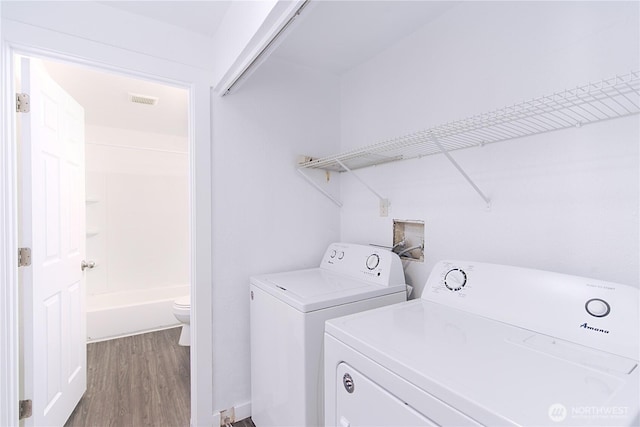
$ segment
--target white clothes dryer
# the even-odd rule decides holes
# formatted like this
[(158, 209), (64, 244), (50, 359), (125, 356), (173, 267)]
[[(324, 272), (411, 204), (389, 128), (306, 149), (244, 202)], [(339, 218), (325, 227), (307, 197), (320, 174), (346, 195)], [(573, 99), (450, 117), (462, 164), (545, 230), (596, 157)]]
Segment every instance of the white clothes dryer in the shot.
[(479, 426), (584, 426), (639, 425), (639, 330), (638, 289), (604, 281), (535, 270), (489, 264), (444, 260), (434, 267), (420, 299), (330, 320), (325, 325), (325, 418), (327, 426)]
[(251, 381), (252, 400), (251, 404), (252, 420), (257, 427), (276, 426), (318, 426), (323, 424), (323, 381), (323, 364), (322, 360), (324, 323), (328, 319), (400, 302), (406, 301), (406, 287), (402, 263), (396, 254), (386, 249), (352, 244), (334, 243), (329, 246), (318, 268), (258, 276), (250, 278)]

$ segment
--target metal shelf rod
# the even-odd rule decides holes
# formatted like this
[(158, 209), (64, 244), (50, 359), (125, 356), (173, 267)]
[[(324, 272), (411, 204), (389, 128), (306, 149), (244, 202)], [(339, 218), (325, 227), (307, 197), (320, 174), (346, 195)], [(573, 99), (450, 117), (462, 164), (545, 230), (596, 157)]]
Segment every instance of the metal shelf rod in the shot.
[(298, 169), (297, 171), (313, 186), (324, 195), (328, 198), (335, 204), (339, 207), (342, 207), (342, 203), (335, 198), (315, 182), (302, 171), (302, 169)]
[(340, 160), (336, 159), (337, 163), (348, 172), (362, 184), (376, 196), (378, 197), (378, 198), (382, 203), (386, 199), (382, 196), (369, 185), (358, 175), (342, 163)]
[(438, 147), (441, 151), (453, 165), (461, 174), (486, 203), (488, 209), (491, 207), (491, 202), (490, 200), (473, 181), (460, 165), (459, 165), (451, 155), (440, 143), (438, 139), (434, 136), (432, 136), (432, 140)]

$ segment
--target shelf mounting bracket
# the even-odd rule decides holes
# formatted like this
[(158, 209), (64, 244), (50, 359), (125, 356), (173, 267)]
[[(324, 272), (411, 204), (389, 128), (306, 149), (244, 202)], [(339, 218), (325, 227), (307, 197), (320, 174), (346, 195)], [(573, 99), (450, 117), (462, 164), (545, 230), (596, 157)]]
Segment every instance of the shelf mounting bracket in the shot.
[(305, 180), (313, 186), (324, 195), (328, 198), (336, 205), (339, 207), (342, 207), (342, 203), (339, 201), (325, 190), (321, 187), (302, 171), (302, 169), (298, 168), (297, 170), (305, 179)]
[(353, 171), (349, 168), (342, 162), (336, 158), (335, 160), (343, 169), (349, 173), (355, 178), (378, 198), (380, 203), (380, 216), (388, 216), (388, 212), (390, 203), (388, 199), (382, 196)]
[(487, 197), (462, 168), (455, 160), (451, 155), (441, 144), (436, 136), (431, 135), (431, 139), (452, 164), (460, 173), (479, 195), (483, 199), (486, 204), (487, 209), (491, 209), (491, 200)]

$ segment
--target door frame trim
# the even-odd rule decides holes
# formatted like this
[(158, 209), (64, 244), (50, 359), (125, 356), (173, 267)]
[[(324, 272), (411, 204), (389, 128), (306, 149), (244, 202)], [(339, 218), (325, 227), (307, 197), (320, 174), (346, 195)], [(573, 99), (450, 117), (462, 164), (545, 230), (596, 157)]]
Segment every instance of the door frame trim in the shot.
[(2, 80), (1, 101), (4, 108), (1, 119), (3, 132), (0, 136), (0, 227), (4, 237), (0, 243), (0, 277), (2, 284), (0, 291), (0, 331), (2, 346), (0, 354), (0, 376), (4, 398), (0, 403), (0, 425), (18, 425), (19, 372), (20, 364), (18, 353), (19, 336), (18, 329), (18, 271), (17, 264), (18, 186), (17, 149), (15, 141), (15, 111), (12, 94), (14, 86), (14, 56), (18, 54), (88, 66), (101, 70), (186, 88), (189, 92), (190, 272), (190, 280), (192, 300), (191, 317), (191, 425), (213, 425), (212, 341), (212, 262), (211, 143), (211, 73), (202, 69), (42, 28), (38, 28), (4, 19), (1, 47), (2, 60), (0, 72)]
[(3, 41), (1, 48), (0, 70), (2, 86), (0, 92), (3, 113), (0, 118), (2, 133), (0, 137), (0, 230), (3, 238), (0, 242), (0, 345), (0, 388), (5, 399), (0, 399), (0, 425), (17, 425), (19, 393), (19, 373), (18, 358), (19, 351), (18, 302), (17, 211), (17, 155), (13, 137), (15, 118), (13, 103), (13, 97), (9, 96), (13, 87), (10, 56), (10, 50)]

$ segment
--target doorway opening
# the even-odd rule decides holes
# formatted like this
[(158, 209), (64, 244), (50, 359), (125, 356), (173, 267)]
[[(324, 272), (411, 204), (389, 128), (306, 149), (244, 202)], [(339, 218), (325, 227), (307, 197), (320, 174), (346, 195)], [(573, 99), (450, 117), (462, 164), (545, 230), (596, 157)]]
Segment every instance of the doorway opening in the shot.
[[(20, 295), (21, 329), (36, 330), (42, 317), (37, 313), (39, 303), (47, 307), (43, 312), (47, 323), (43, 330), (49, 340), (38, 347), (38, 334), (27, 333), (21, 345), (21, 394), (30, 387), (36, 391), (25, 365), (42, 364), (35, 372), (43, 372), (48, 382), (42, 399), (33, 405), (34, 415), (61, 412), (56, 419), (68, 418), (69, 403), (56, 410), (65, 398), (63, 390), (51, 384), (51, 377), (80, 377), (94, 367), (72, 361), (76, 357), (66, 341), (74, 337), (65, 330), (81, 331), (83, 344), (182, 326), (172, 311), (174, 300), (190, 294), (190, 175), (188, 123), (189, 90), (69, 63), (31, 58), (29, 66), (32, 80), (38, 76), (51, 79), (45, 84), (29, 82), (29, 89), (42, 88), (42, 94), (30, 93), (31, 108), (38, 110), (27, 121), (18, 116), (17, 136), (20, 149), (20, 188), (42, 186), (42, 191), (26, 192), (34, 199), (25, 202), (25, 192), (21, 193), (20, 244), (33, 219), (40, 216), (47, 232), (40, 237), (35, 229), (26, 233), (33, 247), (36, 239), (43, 238), (44, 257), (34, 256), (34, 270), (77, 251), (82, 263), (69, 256), (71, 269), (81, 270), (81, 276), (68, 287), (71, 291), (36, 297), (39, 277), (36, 273), (19, 279), (27, 290)], [(36, 162), (23, 150), (25, 138), (38, 138), (44, 134), (42, 153)], [(82, 162), (63, 157), (73, 143), (59, 143), (59, 149), (49, 149), (64, 139), (82, 139)], [(73, 101), (84, 111), (84, 129), (79, 134), (65, 117), (79, 112)], [(43, 124), (43, 134), (23, 129), (29, 121)], [(15, 70), (19, 86), (25, 86), (23, 66)], [(82, 242), (74, 246), (72, 232), (76, 227)], [(23, 167), (30, 160), (29, 177)], [(66, 93), (60, 99), (54, 99), (57, 93)], [(73, 165), (66, 173), (65, 163)], [(15, 64), (26, 63), (16, 57)]]

